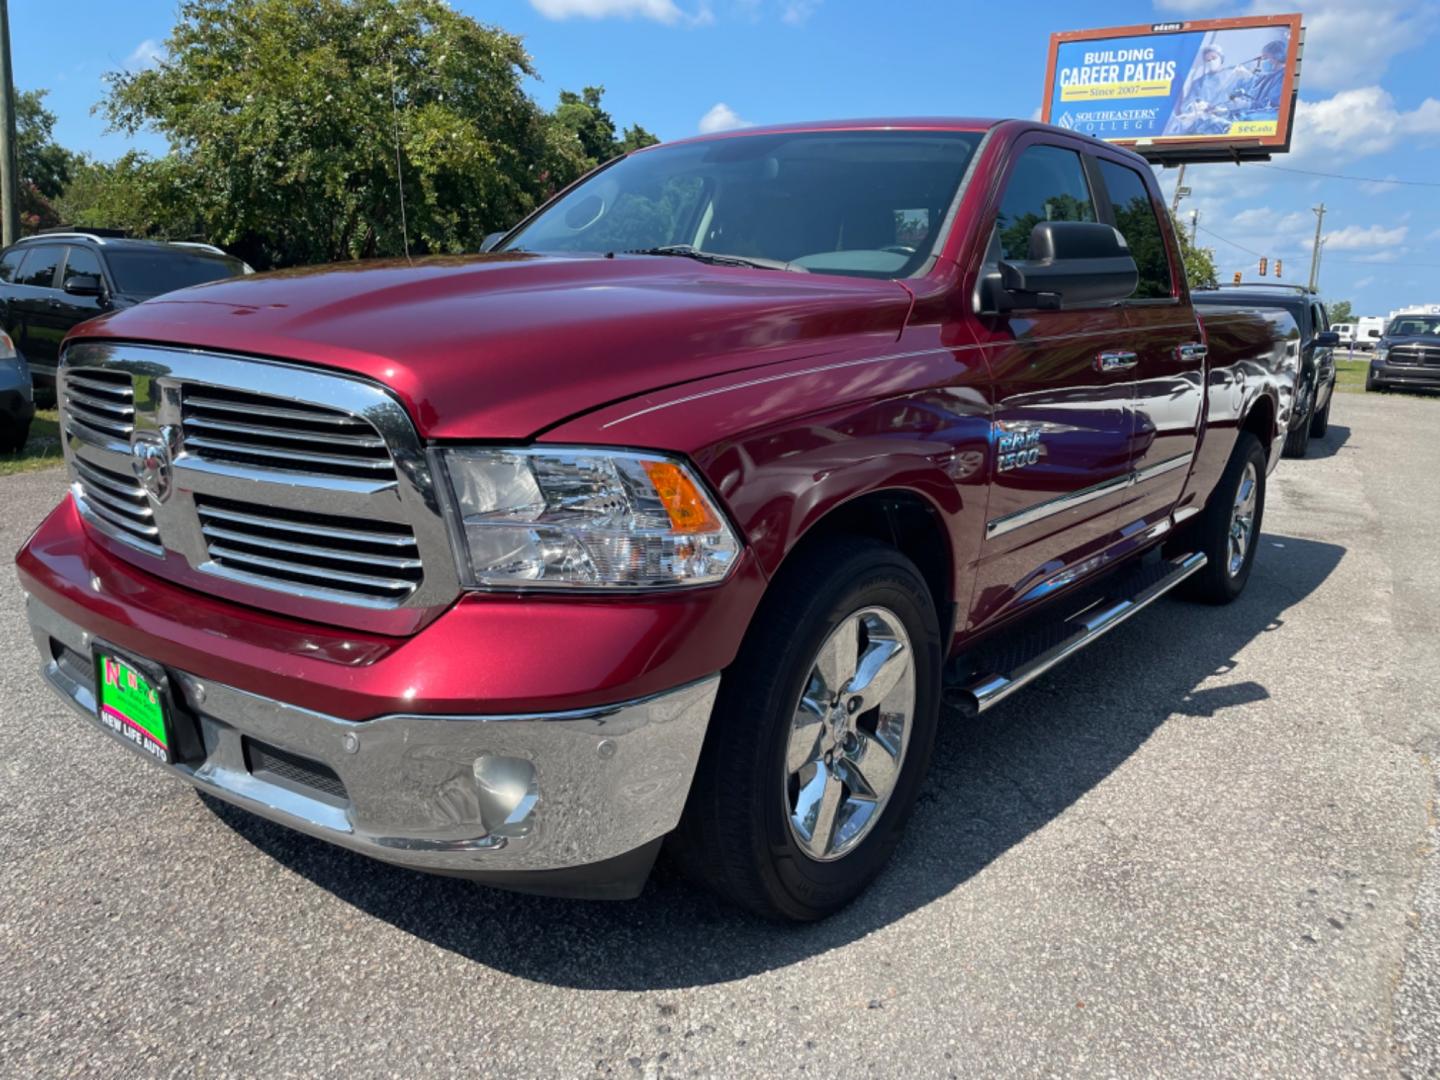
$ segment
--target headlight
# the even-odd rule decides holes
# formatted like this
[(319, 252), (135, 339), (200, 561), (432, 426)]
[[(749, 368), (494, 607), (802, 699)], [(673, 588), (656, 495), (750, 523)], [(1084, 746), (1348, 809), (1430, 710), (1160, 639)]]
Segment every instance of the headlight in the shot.
[(455, 547), (463, 583), (471, 588), (622, 588), (671, 587), (711, 583), (723, 579), (735, 562), (741, 545), (725, 519), (686, 465), (659, 455), (572, 448), (475, 448), (441, 448), (436, 455), (447, 482)]
[(1374, 349), (1373, 360), (1377, 363), (1384, 363), (1388, 356), (1389, 346), (1377, 344)]
[(18, 352), (10, 335), (2, 330), (0, 330), (0, 362), (11, 360), (18, 360), (19, 356)]

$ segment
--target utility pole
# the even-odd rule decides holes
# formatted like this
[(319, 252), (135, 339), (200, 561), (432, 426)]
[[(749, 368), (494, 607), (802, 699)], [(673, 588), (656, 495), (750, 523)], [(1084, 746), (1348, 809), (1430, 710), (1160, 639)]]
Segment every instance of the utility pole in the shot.
[(1184, 187), (1185, 172), (1186, 166), (1182, 161), (1180, 166), (1175, 190), (1172, 202), (1172, 217), (1178, 216), (1178, 208), (1180, 200), (1186, 193)]
[(1326, 208), (1323, 202), (1317, 207), (1311, 208), (1317, 217), (1317, 221), (1314, 241), (1312, 249), (1312, 258), (1309, 282), (1309, 288), (1312, 292), (1316, 290), (1318, 285), (1318, 277), (1321, 247), (1321, 236), (1323, 221), (1326, 212)]
[(1190, 217), (1192, 246), (1198, 247), (1198, 222), (1200, 213), (1197, 207), (1191, 211)]
[(14, 95), (8, 15), (8, 0), (0, 0), (0, 220), (3, 243), (7, 247), (19, 239), (19, 210), (17, 198), (17, 170)]

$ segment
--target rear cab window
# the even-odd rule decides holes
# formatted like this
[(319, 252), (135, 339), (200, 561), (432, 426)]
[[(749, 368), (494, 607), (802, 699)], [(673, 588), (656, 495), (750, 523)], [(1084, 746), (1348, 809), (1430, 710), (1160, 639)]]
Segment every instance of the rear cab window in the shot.
[(1138, 284), (1132, 299), (1171, 299), (1175, 294), (1172, 269), (1162, 227), (1145, 181), (1137, 170), (1104, 158), (1096, 158), (1100, 173), (1110, 199), (1116, 226), (1124, 237), (1137, 266)]

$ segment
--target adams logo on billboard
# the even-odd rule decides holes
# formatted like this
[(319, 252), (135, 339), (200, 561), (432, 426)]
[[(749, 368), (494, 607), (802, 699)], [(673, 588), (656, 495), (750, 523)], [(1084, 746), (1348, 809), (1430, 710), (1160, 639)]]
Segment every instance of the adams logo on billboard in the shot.
[(1301, 33), (1299, 14), (1207, 20), (1057, 33), (1051, 37), (1043, 114), (1045, 121), (1173, 160), (1184, 159), (1190, 146), (1197, 161), (1218, 155), (1263, 156), (1288, 147)]

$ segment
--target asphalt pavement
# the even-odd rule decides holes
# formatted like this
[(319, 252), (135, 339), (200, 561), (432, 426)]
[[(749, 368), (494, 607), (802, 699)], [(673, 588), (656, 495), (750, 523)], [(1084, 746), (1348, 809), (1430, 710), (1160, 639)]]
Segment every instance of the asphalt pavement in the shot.
[[(823, 925), (792, 929), (755, 922), (660, 870), (638, 902), (608, 905), (521, 897), (379, 865), (202, 799), (74, 717), (41, 683), (14, 573), (0, 573), (0, 1075), (171, 1075), (856, 1076), (1440, 1076), (1440, 772), (1440, 400), (1342, 394), (1327, 438), (1274, 474), (1259, 560), (1245, 597), (1223, 610), (1165, 600), (975, 724), (945, 728), (921, 803), (892, 866), (863, 899)], [(64, 489), (54, 470), (0, 479), (0, 550), (12, 553)]]

